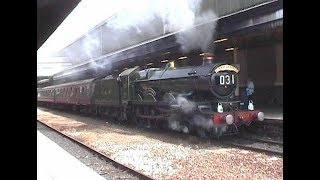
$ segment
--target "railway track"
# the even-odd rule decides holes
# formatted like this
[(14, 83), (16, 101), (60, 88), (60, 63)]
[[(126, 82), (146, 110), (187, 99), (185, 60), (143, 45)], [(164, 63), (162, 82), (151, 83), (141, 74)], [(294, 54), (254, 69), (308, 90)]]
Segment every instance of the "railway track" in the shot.
[(250, 127), (247, 131), (252, 133), (261, 134), (266, 133), (271, 136), (283, 136), (283, 122), (282, 120), (266, 119), (264, 121), (260, 122), (253, 122)]
[[(197, 139), (196, 141), (199, 142), (212, 144), (216, 145), (219, 144), (223, 146), (229, 146), (236, 147), (253, 151), (266, 153), (271, 154), (279, 155), (283, 155), (283, 142), (254, 137), (243, 136), (240, 134), (233, 136), (229, 136), (223, 137), (218, 140), (216, 139), (195, 137), (195, 136), (183, 134), (184, 133), (179, 133), (172, 131), (166, 131), (161, 129), (157, 129), (156, 132), (160, 133), (158, 132), (168, 133), (172, 134), (172, 137), (176, 136), (186, 141), (190, 142), (190, 137), (193, 137)], [(144, 130), (149, 131), (155, 133), (155, 130), (150, 130), (146, 129)]]
[(279, 141), (271, 140), (263, 138), (254, 137), (246, 136), (239, 136), (244, 139), (254, 140), (260, 142), (268, 143), (272, 144), (281, 145), (282, 147), (283, 143), (284, 142)]
[[(135, 170), (114, 160), (107, 156), (101, 153), (97, 150), (91, 147), (89, 147), (83, 143), (66, 134), (63, 133), (57, 129), (46, 124), (38, 120), (39, 123), (51, 129), (74, 142), (80, 145), (93, 153), (97, 154), (99, 156), (104, 159), (105, 159), (110, 162), (113, 166), (117, 168), (127, 172), (140, 179), (152, 180), (153, 178), (141, 172)], [(109, 173), (113, 173), (113, 174), (115, 173), (111, 172)]]
[(223, 142), (224, 144), (233, 146), (249, 150), (261, 152), (278, 155), (283, 155), (283, 143), (281, 142), (273, 141), (264, 139), (256, 138), (245, 137), (237, 136), (238, 137), (226, 138)]
[[(224, 137), (219, 140), (212, 139), (211, 138), (210, 143), (216, 144), (216, 143), (227, 146), (240, 147), (238, 148), (245, 149), (260, 152), (262, 152), (270, 154), (283, 155), (283, 143), (278, 141), (269, 140), (261, 138), (245, 136), (238, 134), (239, 135), (228, 137)], [(179, 137), (188, 141), (189, 138), (184, 134), (177, 133), (173, 131), (169, 131), (161, 129), (146, 129), (144, 128), (145, 131), (149, 131), (154, 133), (157, 132), (161, 134), (163, 132), (168, 133), (172, 133), (173, 136), (179, 136)], [(63, 134), (65, 136), (87, 147), (88, 149), (89, 147), (80, 142), (67, 135)], [(199, 142), (208, 142), (208, 139), (201, 138), (197, 138)], [(54, 130), (60, 133), (62, 133), (57, 130)], [(106, 157), (107, 159), (111, 159), (107, 157)], [(101, 155), (103, 156), (105, 157), (105, 155)]]

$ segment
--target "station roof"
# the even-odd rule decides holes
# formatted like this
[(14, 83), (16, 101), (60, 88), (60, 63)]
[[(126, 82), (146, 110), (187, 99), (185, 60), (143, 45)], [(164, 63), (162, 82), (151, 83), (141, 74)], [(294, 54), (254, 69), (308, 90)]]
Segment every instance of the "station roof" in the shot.
[(74, 8), (81, 0), (67, 0), (69, 1), (61, 0), (37, 0), (37, 48), (38, 50), (41, 46), (62, 22), (70, 13)]

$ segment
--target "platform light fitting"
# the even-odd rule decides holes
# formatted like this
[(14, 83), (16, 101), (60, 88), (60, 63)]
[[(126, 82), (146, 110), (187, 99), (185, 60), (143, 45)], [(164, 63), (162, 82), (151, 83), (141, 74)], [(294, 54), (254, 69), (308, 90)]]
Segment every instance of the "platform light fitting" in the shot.
[(152, 61), (151, 63), (146, 64), (147, 66), (152, 65), (153, 65)]
[(181, 57), (180, 57), (177, 59), (184, 60), (182, 59), (187, 59), (187, 57), (185, 56)]
[(209, 52), (205, 52), (198, 55), (203, 56), (207, 53)]
[(166, 59), (164, 60), (162, 60), (161, 63), (165, 63), (169, 61)]
[(171, 61), (170, 63), (170, 67), (175, 67), (175, 65), (174, 61)]
[(233, 48), (228, 48), (224, 50), (227, 51), (231, 51), (235, 49), (239, 49), (237, 48), (231, 47)]
[(224, 39), (219, 39), (214, 41), (214, 43), (217, 43), (222, 42), (228, 40), (227, 38), (222, 38)]
[(172, 53), (169, 51), (167, 52), (161, 54), (163, 55)]

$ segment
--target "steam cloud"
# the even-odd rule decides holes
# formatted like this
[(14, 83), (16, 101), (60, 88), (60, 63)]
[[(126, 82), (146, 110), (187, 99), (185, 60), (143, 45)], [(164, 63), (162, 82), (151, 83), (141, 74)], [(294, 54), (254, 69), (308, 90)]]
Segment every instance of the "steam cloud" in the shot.
[[(216, 23), (217, 21), (205, 24), (209, 19), (216, 19), (217, 17), (213, 11), (208, 11), (201, 15), (195, 19), (195, 24), (199, 25), (195, 27), (181, 32), (176, 35), (177, 39), (177, 41), (181, 46), (181, 50), (185, 53), (195, 49), (201, 49), (201, 51), (206, 52), (213, 51), (213, 45), (212, 43), (213, 35), (215, 31)], [(210, 46), (210, 42), (212, 46), (211, 48)]]
[(195, 110), (196, 106), (193, 102), (189, 101), (185, 98), (180, 95), (178, 95), (178, 98), (177, 96), (176, 101), (180, 108), (184, 113), (190, 113)]
[[(181, 131), (185, 133), (189, 133), (190, 130), (181, 122), (185, 121), (189, 121), (192, 124), (197, 128), (208, 129), (212, 127), (213, 127), (213, 123), (211, 119), (206, 118), (203, 116), (199, 114), (193, 114), (196, 108), (197, 108), (195, 103), (186, 99), (187, 98), (180, 96), (182, 95), (178, 95), (176, 99), (176, 103), (179, 110), (186, 114), (190, 114), (191, 116), (187, 119), (181, 119), (181, 117), (177, 115), (179, 114), (172, 113), (169, 119), (168, 123), (168, 127), (173, 130), (177, 131)], [(202, 136), (205, 136), (203, 132), (200, 132)]]
[[(181, 46), (182, 52), (187, 52), (194, 49), (200, 49), (203, 51), (208, 51), (209, 42), (212, 42), (212, 37), (214, 33), (217, 22), (212, 20), (217, 18), (216, 14), (211, 10), (200, 13), (202, 0), (177, 0), (173, 1), (169, 0), (138, 0), (134, 1), (130, 1), (127, 8), (117, 14), (117, 16), (109, 22), (107, 26), (120, 32), (118, 40), (120, 41), (119, 44), (125, 44), (121, 41), (137, 41), (139, 36), (156, 37), (163, 34), (180, 31), (180, 32), (176, 34), (177, 41)], [(137, 36), (133, 36), (122, 38), (124, 34), (120, 33), (124, 31), (127, 32), (135, 30)], [(193, 26), (201, 25), (197, 27), (193, 27)], [(129, 44), (133, 43), (127, 42)]]
[(116, 51), (126, 47), (170, 33), (175, 33), (177, 43), (181, 44), (181, 51), (185, 53), (189, 52), (191, 50), (209, 51), (209, 47), (213, 48), (213, 44), (209, 45), (212, 40), (216, 25), (216, 15), (211, 9), (204, 12), (201, 8), (202, 0), (176, 0), (172, 1), (168, 0), (136, 0), (134, 1), (124, 0), (126, 7), (112, 17), (108, 19), (106, 24), (87, 34), (82, 40), (81, 47), (75, 45), (71, 48), (65, 50), (73, 55), (72, 59), (85, 60), (91, 60), (104, 54)]

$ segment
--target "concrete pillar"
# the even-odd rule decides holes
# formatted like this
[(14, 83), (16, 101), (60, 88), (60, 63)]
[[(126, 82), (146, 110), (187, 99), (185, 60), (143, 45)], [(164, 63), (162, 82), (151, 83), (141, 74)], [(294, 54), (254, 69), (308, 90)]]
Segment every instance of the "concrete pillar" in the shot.
[(234, 63), (238, 63), (238, 50), (236, 47), (233, 52)]
[(242, 92), (240, 92), (241, 88), (245, 86), (246, 81), (248, 72), (247, 71), (247, 62), (246, 51), (248, 50), (244, 49), (238, 49), (237, 52), (237, 64), (240, 64), (240, 70), (238, 74), (238, 81), (240, 89), (239, 88), (239, 92), (240, 96)]
[(249, 50), (245, 49), (244, 48), (242, 55), (243, 55), (240, 62), (241, 69), (240, 73), (241, 77), (240, 81), (241, 79), (240, 83), (243, 87), (246, 86), (246, 81), (248, 77), (248, 62), (247, 58), (248, 60), (247, 51)]
[(281, 43), (279, 43), (275, 45), (276, 64), (276, 79), (275, 83), (276, 87), (278, 85), (283, 85), (283, 44)]
[[(233, 56), (234, 62), (236, 64), (240, 63), (238, 61), (238, 50), (236, 47), (233, 52)], [(238, 85), (235, 91), (235, 95), (238, 96), (239, 96), (239, 85), (240, 87), (239, 81), (239, 77), (238, 75), (237, 82)]]

